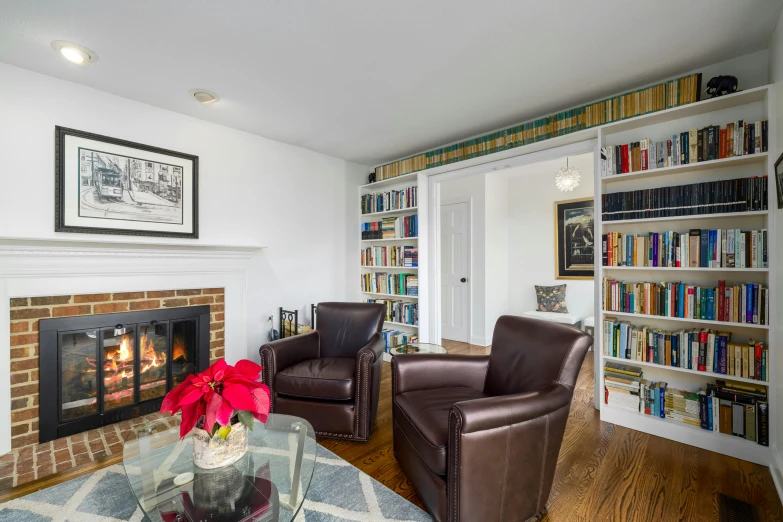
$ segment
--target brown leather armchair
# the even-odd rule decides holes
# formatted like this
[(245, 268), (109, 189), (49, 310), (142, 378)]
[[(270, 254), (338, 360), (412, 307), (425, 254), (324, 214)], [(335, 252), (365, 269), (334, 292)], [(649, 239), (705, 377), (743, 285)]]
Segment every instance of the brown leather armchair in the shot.
[(265, 344), (259, 349), (263, 366), (262, 379), (269, 386), (272, 399), (270, 411), (304, 418), (311, 424), (319, 436), (367, 442), (377, 409), (382, 360), (385, 344), (380, 334), (385, 316), (385, 305), (372, 303), (334, 303), (317, 304), (317, 329), (312, 332), (283, 339)]
[(437, 522), (524, 521), (544, 512), (550, 491), (576, 380), (585, 355), (592, 342), (592, 337), (576, 329), (541, 320), (502, 315), (495, 327), (491, 351), (489, 356), (445, 355), (395, 355), (392, 364), (394, 451), (400, 465), (413, 483), (426, 506)]

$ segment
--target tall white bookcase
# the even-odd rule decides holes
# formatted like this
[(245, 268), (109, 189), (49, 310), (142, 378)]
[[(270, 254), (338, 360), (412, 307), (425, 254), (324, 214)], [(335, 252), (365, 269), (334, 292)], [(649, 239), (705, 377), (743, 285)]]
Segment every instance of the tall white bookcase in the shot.
[[(774, 130), (773, 88), (766, 86), (606, 125), (599, 129), (595, 173), (595, 228), (596, 246), (601, 244), (601, 235), (610, 232), (630, 234), (698, 229), (719, 229), (768, 230), (768, 268), (697, 268), (603, 267), (600, 248), (595, 249), (595, 352), (599, 358), (597, 391), (600, 395), (600, 420), (760, 464), (769, 464), (771, 457), (770, 448), (739, 437), (709, 431), (675, 421), (614, 408), (605, 404), (603, 370), (605, 361), (614, 361), (642, 367), (645, 380), (667, 382), (670, 387), (695, 391), (718, 379), (744, 380), (717, 374), (605, 356), (603, 332), (604, 318), (610, 317), (636, 325), (672, 330), (707, 328), (731, 332), (734, 340), (761, 339), (768, 348), (768, 382), (764, 382), (768, 389), (769, 413), (769, 442), (774, 445), (777, 409), (775, 402), (777, 348), (773, 335), (777, 318), (777, 300), (775, 294), (776, 236), (772, 214), (775, 207), (774, 154)], [(769, 325), (755, 325), (631, 314), (603, 311), (603, 277), (632, 282), (651, 281), (679, 282), (716, 287), (718, 280), (725, 280), (727, 285), (735, 283), (759, 283), (770, 289)], [(749, 122), (767, 120), (769, 152), (610, 176), (601, 178), (601, 147), (619, 145), (650, 137), (652, 142), (664, 141), (681, 132), (710, 125), (724, 125), (741, 119)], [(601, 216), (601, 194), (762, 175), (768, 175), (768, 211), (641, 219), (603, 222)]]
[[(399, 190), (409, 187), (418, 187), (417, 181), (418, 173), (413, 173), (360, 186), (359, 191), (358, 204), (361, 223), (379, 221), (386, 217), (398, 217), (402, 218), (418, 214), (418, 207), (412, 207), (404, 209), (362, 214), (361, 199), (364, 195), (392, 190)], [(375, 239), (367, 240), (361, 239), (361, 230), (356, 232), (360, 235), (360, 250), (375, 246), (418, 246), (418, 237), (413, 237), (390, 239)], [(361, 274), (380, 272), (391, 273), (418, 273), (419, 267), (375, 266), (360, 265)], [(363, 299), (375, 299), (396, 300), (414, 303), (418, 303), (418, 296), (414, 296), (365, 292), (360, 288)], [(384, 328), (396, 330), (418, 336), (419, 326), (397, 322), (385, 321)], [(419, 193), (418, 204), (422, 205), (427, 203)], [(383, 359), (390, 361), (392, 357), (386, 352)], [(356, 256), (361, 263), (361, 251)]]

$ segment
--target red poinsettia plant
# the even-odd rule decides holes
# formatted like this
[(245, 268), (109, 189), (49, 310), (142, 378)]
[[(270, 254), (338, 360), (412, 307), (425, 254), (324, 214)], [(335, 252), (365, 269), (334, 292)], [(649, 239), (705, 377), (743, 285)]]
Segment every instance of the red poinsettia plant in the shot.
[(220, 359), (202, 373), (192, 374), (183, 382), (169, 392), (163, 400), (160, 411), (175, 414), (182, 410), (182, 422), (180, 426), (180, 434), (183, 438), (204, 418), (202, 428), (213, 436), (217, 433), (224, 439), (229, 435), (233, 424), (240, 422), (252, 430), (254, 418), (265, 423), (270, 412), (270, 391), (266, 385), (258, 382), (262, 367), (249, 360), (240, 360), (233, 366), (227, 364), (224, 359)]

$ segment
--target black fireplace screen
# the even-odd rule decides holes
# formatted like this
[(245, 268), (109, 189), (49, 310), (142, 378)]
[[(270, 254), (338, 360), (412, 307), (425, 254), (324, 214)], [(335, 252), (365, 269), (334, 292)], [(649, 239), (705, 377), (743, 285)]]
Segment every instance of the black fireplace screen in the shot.
[[(40, 320), (40, 443), (157, 411), (165, 394), (192, 373), (206, 369), (209, 363), (210, 306), (193, 307)], [(57, 397), (57, 401), (46, 399)]]

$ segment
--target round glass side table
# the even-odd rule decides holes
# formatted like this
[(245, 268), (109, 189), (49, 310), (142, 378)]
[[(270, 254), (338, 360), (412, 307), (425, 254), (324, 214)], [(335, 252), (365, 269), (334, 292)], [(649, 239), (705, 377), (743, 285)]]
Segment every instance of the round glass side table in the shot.
[(443, 354), (448, 353), (444, 347), (440, 345), (428, 343), (411, 343), (411, 344), (393, 348), (389, 352), (392, 356), (406, 354)]

